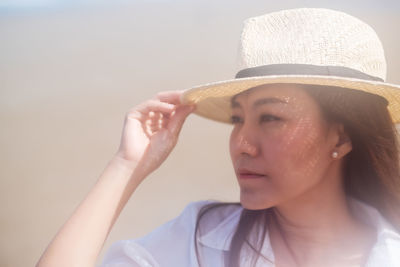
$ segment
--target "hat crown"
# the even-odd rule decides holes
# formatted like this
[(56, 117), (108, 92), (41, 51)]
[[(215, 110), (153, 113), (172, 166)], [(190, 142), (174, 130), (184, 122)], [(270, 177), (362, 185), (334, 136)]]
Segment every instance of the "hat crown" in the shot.
[(312, 8), (285, 10), (247, 19), (244, 23), (241, 39), (238, 61), (238, 70), (272, 64), (308, 64), (322, 66), (339, 66), (354, 69), (375, 77), (386, 80), (386, 64), (383, 47), (375, 31), (367, 24), (345, 13), (326, 9)]

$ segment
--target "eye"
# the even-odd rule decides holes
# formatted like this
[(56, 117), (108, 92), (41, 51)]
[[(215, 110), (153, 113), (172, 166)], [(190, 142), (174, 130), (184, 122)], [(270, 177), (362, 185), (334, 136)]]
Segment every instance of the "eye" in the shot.
[(273, 115), (267, 114), (262, 114), (259, 119), (260, 123), (267, 122), (278, 121), (282, 119), (278, 117)]
[(243, 122), (242, 118), (236, 115), (232, 115), (230, 120), (232, 124), (236, 124), (241, 123)]

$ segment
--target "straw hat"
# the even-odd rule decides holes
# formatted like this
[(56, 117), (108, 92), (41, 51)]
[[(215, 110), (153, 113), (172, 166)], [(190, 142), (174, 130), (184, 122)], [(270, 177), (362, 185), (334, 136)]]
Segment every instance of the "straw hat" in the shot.
[(285, 10), (251, 18), (245, 21), (241, 37), (238, 66), (238, 72), (235, 79), (211, 83), (186, 90), (182, 97), (182, 103), (196, 103), (195, 113), (207, 118), (223, 122), (230, 122), (231, 113), (230, 102), (231, 97), (250, 88), (264, 84), (285, 83), (307, 84), (343, 87), (368, 92), (384, 97), (388, 102), (388, 108), (394, 123), (400, 122), (400, 86), (386, 83), (386, 64), (383, 47), (378, 37), (372, 28), (358, 19), (344, 13), (327, 9), (311, 8)]

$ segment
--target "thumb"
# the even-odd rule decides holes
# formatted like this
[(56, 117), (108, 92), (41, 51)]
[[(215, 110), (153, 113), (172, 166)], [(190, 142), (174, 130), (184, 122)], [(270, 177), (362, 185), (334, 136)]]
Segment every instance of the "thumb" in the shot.
[(180, 131), (184, 122), (187, 117), (195, 108), (195, 106), (193, 105), (183, 105), (181, 106), (180, 106), (176, 109), (174, 114), (172, 117), (168, 126), (169, 130), (174, 134), (179, 134)]

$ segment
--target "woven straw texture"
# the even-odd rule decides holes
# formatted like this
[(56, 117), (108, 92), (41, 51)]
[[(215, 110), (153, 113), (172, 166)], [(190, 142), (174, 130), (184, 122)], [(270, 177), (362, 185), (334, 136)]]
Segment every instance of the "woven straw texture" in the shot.
[(368, 25), (356, 18), (342, 12), (324, 9), (303, 8), (280, 11), (257, 17), (247, 19), (244, 23), (239, 49), (237, 71), (248, 68), (274, 64), (308, 64), (320, 66), (337, 66), (350, 68), (381, 79), (381, 82), (340, 77), (316, 75), (283, 75), (251, 77), (217, 82), (195, 87), (184, 92), (182, 103), (196, 103), (196, 114), (211, 119), (223, 122), (229, 122), (231, 117), (230, 104), (231, 97), (250, 88), (264, 84), (283, 83), (305, 84), (335, 86), (359, 90), (379, 95), (387, 99), (389, 103), (388, 108), (394, 123), (400, 122), (400, 86), (383, 82), (386, 78), (386, 62), (382, 45), (374, 30)]

